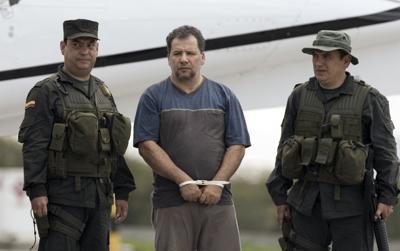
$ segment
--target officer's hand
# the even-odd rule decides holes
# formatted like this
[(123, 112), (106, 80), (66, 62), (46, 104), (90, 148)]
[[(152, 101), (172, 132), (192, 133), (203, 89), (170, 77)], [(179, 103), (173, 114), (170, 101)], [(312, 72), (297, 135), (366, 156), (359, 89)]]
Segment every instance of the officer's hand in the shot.
[(46, 216), (48, 212), (47, 209), (48, 201), (48, 197), (46, 196), (39, 196), (41, 197), (37, 197), (31, 200), (31, 206), (34, 214), (40, 217)]
[(115, 220), (117, 223), (121, 223), (122, 222), (127, 218), (128, 214), (128, 201), (124, 200), (117, 200), (115, 201), (116, 211)]
[(280, 205), (278, 206), (277, 207), (277, 221), (279, 225), (283, 225), (282, 224), (284, 217), (290, 218), (291, 217), (289, 207), (288, 205)]
[(375, 219), (382, 218), (380, 219), (385, 219), (389, 217), (389, 216), (393, 211), (393, 206), (391, 205), (387, 205), (383, 203), (378, 203), (377, 209), (375, 215)]
[(180, 191), (181, 195), (185, 201), (193, 202), (197, 202), (199, 198), (201, 195), (201, 191), (197, 185), (193, 184), (188, 184), (181, 187), (180, 186)]
[(208, 185), (201, 188), (202, 193), (199, 199), (199, 203), (207, 205), (214, 205), (218, 203), (221, 197), (223, 189), (219, 186), (212, 185)]

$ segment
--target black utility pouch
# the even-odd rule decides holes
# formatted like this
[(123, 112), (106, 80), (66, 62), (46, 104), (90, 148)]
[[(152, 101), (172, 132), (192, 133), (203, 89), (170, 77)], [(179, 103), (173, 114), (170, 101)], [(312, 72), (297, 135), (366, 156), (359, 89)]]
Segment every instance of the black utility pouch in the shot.
[(37, 228), (39, 233), (39, 237), (42, 238), (43, 238), (47, 237), (50, 226), (47, 215), (45, 216), (40, 217), (35, 214), (36, 224), (37, 222)]

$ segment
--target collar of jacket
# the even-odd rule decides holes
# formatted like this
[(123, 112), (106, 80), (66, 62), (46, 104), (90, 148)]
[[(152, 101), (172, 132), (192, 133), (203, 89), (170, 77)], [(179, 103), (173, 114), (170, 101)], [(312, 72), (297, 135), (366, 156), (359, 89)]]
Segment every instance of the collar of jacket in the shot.
[[(63, 70), (63, 64), (61, 65), (59, 65), (57, 74), (58, 76), (58, 81), (63, 84), (67, 83), (71, 85), (76, 89), (83, 91), (81, 86), (80, 85), (82, 81), (77, 80), (71, 76), (69, 75), (64, 71)], [(99, 84), (103, 82), (102, 81), (95, 77), (91, 75), (90, 74), (89, 82), (90, 98), (96, 92), (99, 87)]]
[[(354, 77), (348, 72), (346, 72), (346, 78), (344, 82), (338, 89), (338, 92), (340, 96), (342, 94), (347, 95), (353, 95), (354, 91)], [(312, 77), (311, 79), (310, 77), (309, 83), (307, 86), (308, 89), (317, 91), (320, 87), (318, 80), (314, 77)]]

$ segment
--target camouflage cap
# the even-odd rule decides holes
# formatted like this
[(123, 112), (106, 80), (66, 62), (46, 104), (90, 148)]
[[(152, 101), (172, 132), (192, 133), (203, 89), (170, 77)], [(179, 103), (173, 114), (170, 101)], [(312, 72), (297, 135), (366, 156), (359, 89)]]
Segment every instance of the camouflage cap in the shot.
[(313, 42), (312, 47), (306, 47), (302, 49), (302, 52), (308, 54), (313, 55), (314, 50), (329, 51), (337, 50), (341, 50), (347, 53), (351, 56), (351, 63), (355, 65), (358, 64), (358, 59), (350, 53), (352, 49), (351, 46), (351, 38), (347, 33), (339, 31), (329, 30), (322, 30), (317, 33), (317, 37)]
[(98, 39), (98, 22), (93, 21), (84, 19), (78, 19), (74, 20), (68, 20), (64, 21), (63, 25), (64, 35), (64, 39), (74, 39), (80, 37), (89, 37), (93, 38)]

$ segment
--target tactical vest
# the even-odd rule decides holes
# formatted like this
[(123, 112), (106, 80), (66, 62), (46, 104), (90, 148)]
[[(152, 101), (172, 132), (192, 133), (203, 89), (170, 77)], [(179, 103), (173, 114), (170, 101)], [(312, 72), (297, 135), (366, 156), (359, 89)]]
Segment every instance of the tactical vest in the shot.
[(49, 86), (52, 92), (56, 92), (60, 98), (63, 108), (63, 121), (58, 121), (53, 125), (52, 136), (49, 148), (48, 169), (48, 174), (49, 178), (55, 177), (60, 178), (65, 178), (66, 176), (85, 177), (110, 177), (111, 173), (116, 170), (117, 154), (124, 154), (129, 140), (131, 127), (130, 120), (118, 113), (111, 95), (104, 83), (99, 83), (99, 87), (94, 94), (94, 98), (89, 98), (70, 84), (62, 84), (58, 82), (58, 76), (54, 75), (50, 77), (51, 82)]
[(370, 88), (362, 82), (354, 82), (354, 91), (353, 95), (342, 95), (335, 100), (330, 110), (326, 113), (323, 103), (317, 96), (317, 90), (308, 88), (309, 82), (300, 86), (300, 101), (295, 124), (294, 136), (285, 141), (282, 148), (282, 173), (285, 177), (293, 179), (302, 179), (310, 181), (316, 181), (342, 185), (352, 185), (359, 184), (363, 181), (367, 154), (367, 147), (362, 144), (362, 115), (363, 105)]

